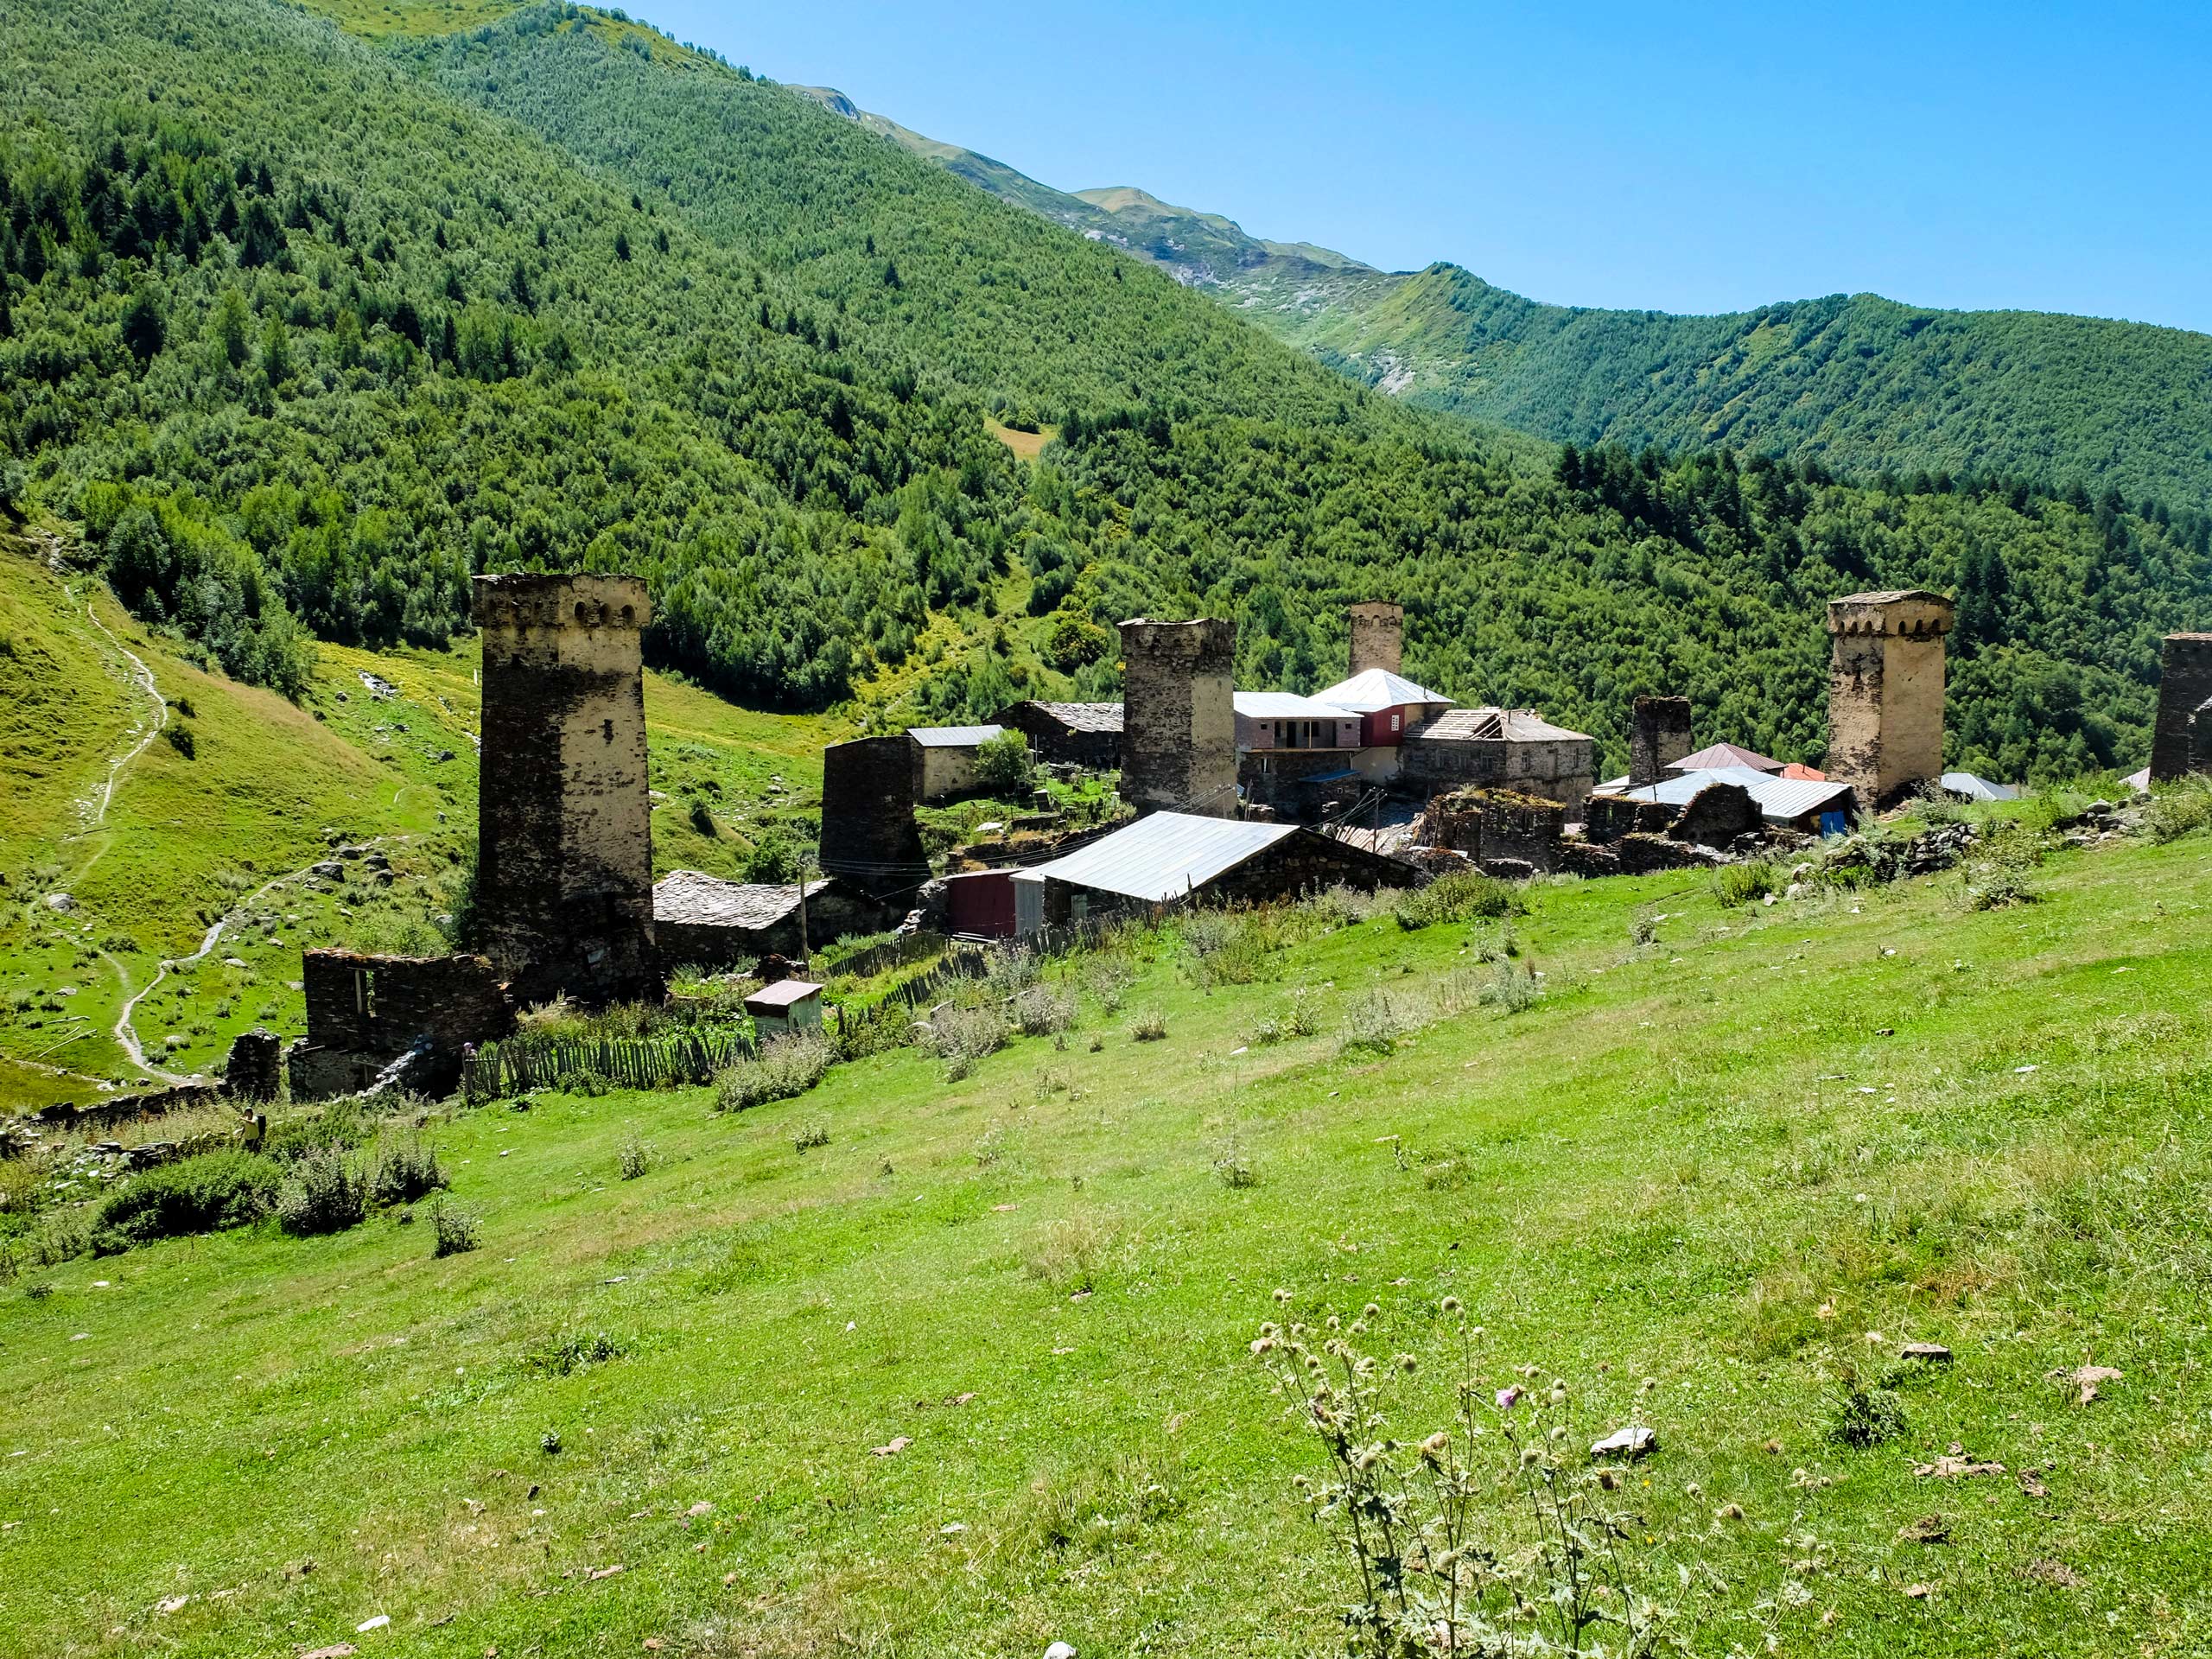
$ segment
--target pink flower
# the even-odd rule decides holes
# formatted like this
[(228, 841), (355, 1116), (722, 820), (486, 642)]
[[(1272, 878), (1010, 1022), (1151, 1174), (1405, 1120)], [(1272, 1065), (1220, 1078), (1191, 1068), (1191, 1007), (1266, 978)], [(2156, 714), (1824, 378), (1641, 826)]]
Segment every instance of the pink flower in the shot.
[(1517, 1384), (1497, 1391), (1495, 1397), (1497, 1408), (1502, 1412), (1508, 1412), (1522, 1399), (1523, 1391)]

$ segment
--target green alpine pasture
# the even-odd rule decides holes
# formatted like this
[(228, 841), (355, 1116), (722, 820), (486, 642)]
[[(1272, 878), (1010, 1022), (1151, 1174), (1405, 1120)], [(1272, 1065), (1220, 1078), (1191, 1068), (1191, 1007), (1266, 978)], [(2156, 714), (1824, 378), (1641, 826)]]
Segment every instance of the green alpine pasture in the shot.
[[(1535, 885), (1513, 918), (1402, 928), (1386, 902), (1145, 929), (1044, 970), (1078, 1011), (1060, 1037), (1020, 1038), (960, 1077), (916, 1048), (841, 1065), (801, 1097), (717, 1116), (710, 1090), (587, 1094), (420, 1112), (478, 1248), (438, 1259), (424, 1205), (318, 1239), (260, 1226), (35, 1270), (0, 1293), (0, 1503), (10, 1652), (288, 1656), (346, 1641), (366, 1654), (1013, 1655), (1325, 1652), (1353, 1587), (1290, 1486), (1319, 1453), (1248, 1349), (1262, 1319), (1370, 1315), (1367, 1344), (1421, 1362), (1393, 1390), (1393, 1431), (1418, 1439), (1443, 1420), (1452, 1376), (1443, 1297), (1465, 1304), (1486, 1391), (1528, 1365), (1571, 1382), (1580, 1440), (1622, 1425), (1644, 1378), (1660, 1449), (1630, 1471), (1632, 1570), (1693, 1653), (2182, 1655), (2208, 1643), (2207, 1290), (2212, 841), (2058, 851), (2031, 878), (2037, 901), (1978, 912), (1955, 875), (1729, 909), (1704, 874)], [(1908, 1340), (1948, 1345), (1948, 1365), (1901, 1360)]]

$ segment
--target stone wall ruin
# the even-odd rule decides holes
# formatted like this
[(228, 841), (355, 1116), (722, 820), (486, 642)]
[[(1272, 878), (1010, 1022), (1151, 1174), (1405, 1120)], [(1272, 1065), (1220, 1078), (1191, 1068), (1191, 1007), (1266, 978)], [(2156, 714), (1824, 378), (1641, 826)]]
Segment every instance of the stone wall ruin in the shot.
[(2152, 781), (2168, 781), (2205, 767), (2196, 749), (2206, 721), (2199, 718), (2199, 711), (2212, 696), (2212, 632), (2169, 634), (2163, 644), (2161, 676), (2150, 768)]

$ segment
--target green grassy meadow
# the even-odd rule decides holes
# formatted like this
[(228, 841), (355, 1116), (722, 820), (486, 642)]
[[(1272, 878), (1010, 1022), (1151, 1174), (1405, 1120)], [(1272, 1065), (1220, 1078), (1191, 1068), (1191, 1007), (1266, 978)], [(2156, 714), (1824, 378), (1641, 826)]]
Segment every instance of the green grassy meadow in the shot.
[[(2208, 1647), (2207, 1107), (2212, 841), (2056, 853), (2035, 878), (2041, 902), (1977, 913), (1952, 875), (1773, 906), (1723, 911), (1700, 875), (1535, 886), (1511, 936), (1546, 990), (1525, 1012), (1482, 1006), (1500, 924), (1400, 929), (1388, 912), (1265, 953), (1255, 983), (1214, 984), (1171, 928), (1130, 938), (1113, 1013), (1098, 956), (1059, 963), (1083, 1008), (1066, 1040), (1020, 1039), (957, 1083), (913, 1049), (839, 1067), (806, 1096), (721, 1117), (707, 1092), (554, 1096), (428, 1119), (481, 1248), (436, 1261), (421, 1213), (311, 1241), (259, 1228), (67, 1263), (0, 1294), (0, 1557), (10, 1610), (0, 1649), (41, 1654), (291, 1655), (346, 1640), (366, 1654), (1031, 1655), (1063, 1638), (1084, 1656), (1326, 1651), (1348, 1586), (1288, 1486), (1319, 1455), (1245, 1349), (1281, 1285), (1301, 1319), (1379, 1304), (1371, 1344), (1421, 1357), (1393, 1428), (1416, 1438), (1445, 1410), (1445, 1294), (1480, 1321), (1485, 1387), (1525, 1362), (1570, 1379), (1592, 1437), (1619, 1424), (1644, 1376), (1661, 1450), (1636, 1470), (1640, 1573), (1695, 1653), (2185, 1655)], [(1866, 1451), (1827, 1438), (1841, 1390), (1894, 1386), (1904, 1432)], [(1259, 1027), (1302, 995), (1319, 1033), (1257, 1045)], [(2005, 1471), (1948, 1479), (1913, 1473), (1953, 1446)], [(2120, 1370), (2087, 1406), (2062, 1374), (2088, 1361)], [(1904, 1340), (1947, 1343), (1952, 1366), (1902, 1365)], [(620, 1147), (642, 1136), (652, 1166), (621, 1179)], [(1395, 1044), (1345, 1052), (1345, 1034), (1382, 1027)], [(1946, 1543), (1899, 1536), (1932, 1515)]]

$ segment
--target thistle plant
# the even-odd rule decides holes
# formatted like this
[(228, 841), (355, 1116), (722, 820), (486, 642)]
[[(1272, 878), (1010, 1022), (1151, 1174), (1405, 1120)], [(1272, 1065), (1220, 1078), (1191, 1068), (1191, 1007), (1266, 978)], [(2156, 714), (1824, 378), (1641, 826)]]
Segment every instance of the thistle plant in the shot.
[(1451, 1421), (1417, 1441), (1392, 1437), (1385, 1401), (1394, 1380), (1408, 1380), (1420, 1367), (1409, 1352), (1382, 1360), (1357, 1344), (1382, 1313), (1372, 1302), (1351, 1320), (1331, 1313), (1321, 1325), (1263, 1323), (1251, 1348), (1325, 1448), (1330, 1467), (1322, 1479), (1294, 1478), (1313, 1518), (1357, 1573), (1358, 1599), (1343, 1612), (1347, 1653), (1366, 1659), (1407, 1659), (1446, 1653), (1502, 1659), (1638, 1659), (1656, 1650), (1662, 1611), (1635, 1588), (1624, 1548), (1648, 1523), (1615, 1506), (1624, 1483), (1616, 1468), (1593, 1465), (1573, 1427), (1573, 1394), (1566, 1382), (1524, 1365), (1501, 1388), (1480, 1367), (1481, 1327), (1469, 1325), (1457, 1298), (1446, 1298), (1442, 1312), (1453, 1325), (1459, 1370)]

